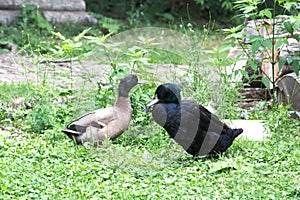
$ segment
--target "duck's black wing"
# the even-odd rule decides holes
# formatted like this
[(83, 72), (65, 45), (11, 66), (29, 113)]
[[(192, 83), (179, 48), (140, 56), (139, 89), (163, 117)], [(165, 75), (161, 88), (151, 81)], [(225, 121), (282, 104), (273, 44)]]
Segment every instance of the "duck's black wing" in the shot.
[[(171, 137), (189, 153), (193, 155), (198, 155), (208, 130), (211, 129), (211, 131), (222, 130), (222, 124), (215, 120), (217, 123), (212, 125), (210, 128), (211, 113), (203, 107), (192, 101), (184, 100), (180, 104), (172, 103), (160, 103), (155, 106), (152, 111), (152, 114), (155, 121), (166, 130)], [(204, 151), (203, 155), (208, 153), (212, 148), (216, 142), (211, 145), (213, 146), (207, 151)]]
[[(220, 150), (227, 149), (231, 145), (233, 140), (230, 142), (227, 145), (226, 141), (232, 133), (232, 129), (218, 119), (218, 117), (210, 112), (204, 107), (192, 101), (187, 100), (183, 100), (180, 104), (165, 104), (161, 103), (156, 105), (153, 110), (152, 113), (154, 120), (165, 129), (174, 140), (180, 145), (189, 153), (193, 155), (204, 155), (209, 154), (212, 152), (219, 152)], [(220, 137), (221, 141), (219, 143)]]
[(182, 118), (181, 123), (181, 128), (182, 134), (189, 135), (190, 140), (190, 144), (186, 151), (193, 155), (205, 155), (212, 151), (219, 138), (222, 133), (224, 128), (224, 124), (218, 118), (218, 117), (213, 114), (204, 107), (192, 101), (187, 100), (183, 100), (180, 105), (181, 109), (181, 114)]
[(164, 128), (169, 134), (172, 138), (174, 138), (178, 131), (180, 125), (181, 117), (180, 107), (179, 104), (173, 103), (159, 103), (154, 106), (151, 112), (153, 117), (154, 121)]
[[(191, 101), (186, 100), (181, 102), (181, 109), (183, 113), (187, 111), (191, 112), (195, 118), (199, 116), (198, 130), (195, 139), (188, 150), (194, 155), (201, 155), (221, 153), (226, 151), (232, 144), (234, 139), (243, 132), (243, 129), (234, 129), (230, 128), (227, 124), (223, 123), (218, 117), (209, 111), (204, 107), (196, 103)], [(199, 110), (199, 114), (197, 114), (197, 105)]]

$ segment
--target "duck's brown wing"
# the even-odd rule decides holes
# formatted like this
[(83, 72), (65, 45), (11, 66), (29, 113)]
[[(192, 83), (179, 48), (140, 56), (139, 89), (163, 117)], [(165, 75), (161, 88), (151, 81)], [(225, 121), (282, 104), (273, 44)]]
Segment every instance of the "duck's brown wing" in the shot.
[(70, 135), (69, 134), (74, 136), (79, 135), (85, 132), (87, 127), (91, 127), (99, 129), (101, 129), (108, 125), (110, 122), (116, 119), (116, 113), (112, 107), (110, 108), (100, 109), (86, 114), (74, 120), (70, 123), (67, 125), (67, 129), (62, 131), (68, 135)]

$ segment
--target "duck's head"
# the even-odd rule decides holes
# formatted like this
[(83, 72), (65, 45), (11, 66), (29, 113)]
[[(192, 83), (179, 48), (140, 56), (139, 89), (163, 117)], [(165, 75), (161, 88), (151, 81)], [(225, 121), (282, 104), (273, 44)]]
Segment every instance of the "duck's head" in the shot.
[(148, 112), (150, 111), (152, 106), (159, 103), (174, 103), (179, 104), (179, 103), (181, 99), (181, 92), (180, 87), (176, 84), (171, 83), (167, 83), (165, 84), (159, 85), (155, 92), (155, 94), (151, 102), (148, 103), (146, 108), (145, 111)]
[(119, 87), (119, 96), (124, 97), (128, 97), (129, 95), (130, 90), (135, 86), (138, 84), (138, 80), (137, 76), (133, 74), (130, 74), (124, 78), (120, 80)]

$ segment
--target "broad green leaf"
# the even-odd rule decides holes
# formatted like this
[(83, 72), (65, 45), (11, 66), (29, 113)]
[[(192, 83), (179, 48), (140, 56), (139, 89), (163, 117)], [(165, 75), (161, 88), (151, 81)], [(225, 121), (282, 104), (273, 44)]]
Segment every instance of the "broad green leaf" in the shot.
[(252, 60), (247, 63), (251, 66), (251, 67), (253, 70), (257, 70), (257, 64), (253, 61)]
[(255, 10), (257, 8), (255, 6), (249, 5), (251, 6), (246, 6), (243, 10), (245, 11), (242, 13), (246, 14), (251, 12)]
[(299, 75), (300, 66), (299, 65), (299, 60), (298, 59), (296, 60), (297, 59), (293, 60), (292, 64), (291, 64), (293, 69), (297, 76)]
[(286, 59), (288, 64), (291, 64), (293, 61), (294, 60), (293, 57), (287, 57)]
[(230, 39), (231, 38), (238, 39), (244, 37), (244, 35), (240, 32), (238, 33), (233, 33), (228, 35), (225, 39), (226, 40)]
[(238, 71), (247, 79), (249, 79), (249, 75), (246, 71), (241, 69), (241, 70)]
[(272, 14), (270, 10), (271, 9), (263, 9), (265, 10), (261, 10), (259, 13), (259, 16), (264, 17), (266, 17), (270, 19), (272, 18)]
[(73, 41), (77, 42), (83, 38), (91, 29), (92, 28), (87, 28), (89, 29), (86, 29), (83, 31), (78, 35), (73, 38)]
[(297, 30), (300, 29), (300, 19), (299, 19), (295, 21), (293, 25), (293, 30)]
[(288, 33), (291, 33), (289, 34), (293, 35), (293, 27), (291, 23), (291, 22), (286, 20), (284, 23), (284, 27)]
[(176, 18), (171, 14), (169, 13), (165, 13), (161, 15), (168, 20), (172, 21)]
[(297, 40), (299, 43), (300, 41), (300, 35), (294, 35), (293, 38)]
[(266, 88), (270, 89), (270, 82), (268, 78), (267, 77), (263, 77), (262, 79), (262, 83), (266, 86)]
[(223, 39), (227, 40), (232, 38), (237, 39), (237, 37), (238, 39), (237, 34), (231, 34), (227, 36)]
[(279, 61), (279, 70), (281, 70), (283, 66), (286, 62), (286, 58), (280, 58)]
[(275, 47), (278, 48), (282, 46), (284, 44), (288, 44), (288, 42), (287, 38), (279, 38), (276, 42), (276, 43)]
[(261, 45), (260, 41), (256, 40), (257, 41), (254, 41), (251, 45), (252, 54), (255, 54), (259, 49), (259, 48)]
[(253, 35), (255, 36), (251, 36), (249, 37), (250, 41), (261, 41), (265, 38), (263, 36), (259, 35)]
[(231, 33), (235, 33), (241, 30), (243, 30), (241, 29), (245, 26), (241, 25), (238, 25), (238, 26), (230, 28), (231, 29), (223, 29), (224, 32)]
[(271, 49), (273, 45), (270, 39), (265, 39), (267, 40), (264, 40), (261, 42), (262, 46), (267, 47), (265, 48)]

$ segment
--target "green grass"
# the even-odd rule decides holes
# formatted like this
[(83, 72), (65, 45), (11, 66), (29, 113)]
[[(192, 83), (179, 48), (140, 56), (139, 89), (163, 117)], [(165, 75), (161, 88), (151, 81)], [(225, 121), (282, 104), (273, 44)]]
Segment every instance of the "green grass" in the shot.
[[(57, 130), (51, 130), (42, 135), (25, 134), (18, 138), (8, 139), (1, 137), (0, 142), (0, 184), (1, 190), (0, 199), (26, 199), (30, 198), (45, 199), (173, 199), (280, 199), (295, 199), (300, 196), (299, 166), (300, 162), (300, 142), (299, 133), (285, 133), (274, 135), (263, 142), (256, 142), (238, 139), (223, 157), (210, 159), (204, 158), (194, 160), (172, 142), (161, 145), (158, 149), (154, 150), (135, 145), (125, 146), (121, 143), (114, 143), (106, 142), (103, 148), (99, 149), (89, 147), (77, 146), (62, 133)], [(168, 137), (164, 134), (156, 136), (162, 140), (169, 141)], [(134, 134), (134, 128), (124, 133), (123, 137), (129, 134)], [(151, 135), (146, 126), (143, 131), (145, 136)], [(157, 128), (151, 131), (161, 132)]]
[[(300, 195), (300, 137), (299, 132), (300, 122), (289, 118), (287, 107), (274, 105), (270, 111), (262, 113), (267, 122), (266, 127), (270, 128), (271, 136), (263, 141), (250, 141), (238, 138), (222, 157), (214, 158), (202, 158), (194, 159), (173, 142), (161, 128), (152, 122), (148, 124), (133, 123), (127, 131), (113, 142), (105, 141), (102, 148), (78, 146), (64, 134), (60, 131), (64, 125), (63, 119), (51, 120), (60, 117), (67, 121), (71, 119), (69, 115), (61, 115), (70, 109), (56, 104), (56, 98), (60, 93), (43, 86), (34, 87), (22, 84), (3, 84), (0, 88), (0, 121), (2, 126), (12, 128), (0, 131), (0, 199), (297, 199)], [(33, 102), (31, 108), (27, 108), (21, 105), (13, 107), (10, 103), (13, 99), (21, 96), (25, 97), (27, 103)], [(53, 125), (47, 128), (34, 122), (44, 121)], [(19, 129), (22, 134), (18, 137), (7, 137)], [(43, 129), (39, 135), (31, 127)], [(32, 112), (41, 118), (32, 118)], [(258, 113), (254, 117), (259, 118)]]

